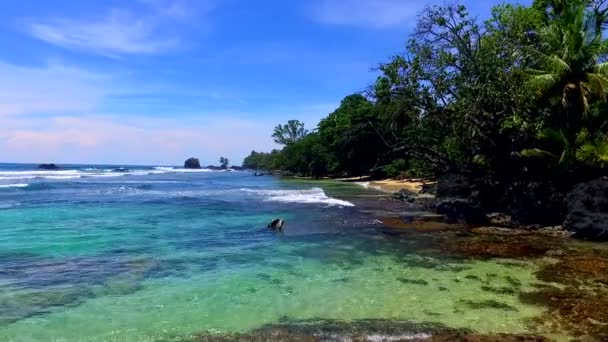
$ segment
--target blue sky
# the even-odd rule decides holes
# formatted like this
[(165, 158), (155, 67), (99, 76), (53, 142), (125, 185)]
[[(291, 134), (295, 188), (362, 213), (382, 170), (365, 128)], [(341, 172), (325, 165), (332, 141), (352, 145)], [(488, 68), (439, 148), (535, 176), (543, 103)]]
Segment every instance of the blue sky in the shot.
[[(290, 119), (300, 119), (311, 127), (335, 108), (344, 96), (364, 90), (376, 77), (371, 68), (402, 49), (419, 13), (427, 5), (439, 2), (426, 0), (137, 0), (128, 1), (23, 0), (6, 2), (0, 15), (0, 162), (53, 162), (168, 165), (181, 164), (186, 157), (197, 156), (206, 164), (215, 162), (222, 155), (238, 164), (252, 149), (269, 150), (275, 147), (270, 136), (273, 127)], [(464, 0), (470, 11), (477, 16), (486, 17), (497, 0)]]

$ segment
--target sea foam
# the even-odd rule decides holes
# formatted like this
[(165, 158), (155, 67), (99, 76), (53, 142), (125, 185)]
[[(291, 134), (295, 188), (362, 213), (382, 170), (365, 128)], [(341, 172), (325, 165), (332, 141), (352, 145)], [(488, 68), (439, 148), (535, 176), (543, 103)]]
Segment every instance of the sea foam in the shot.
[(0, 188), (23, 188), (29, 186), (29, 184), (24, 183), (21, 183), (17, 184), (6, 184), (0, 185)]
[(298, 190), (259, 190), (243, 188), (242, 191), (263, 196), (265, 201), (288, 203), (317, 204), (315, 203), (325, 204), (329, 206), (334, 206), (351, 207), (355, 204), (343, 200), (337, 199), (327, 196), (322, 188), (317, 188)]

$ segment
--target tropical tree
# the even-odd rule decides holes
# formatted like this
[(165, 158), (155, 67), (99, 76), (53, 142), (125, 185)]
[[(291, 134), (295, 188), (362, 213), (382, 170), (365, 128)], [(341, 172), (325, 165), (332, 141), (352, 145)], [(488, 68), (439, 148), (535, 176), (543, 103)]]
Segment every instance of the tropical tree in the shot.
[[(530, 84), (537, 90), (541, 100), (547, 101), (551, 109), (543, 123), (539, 136), (540, 140), (560, 147), (559, 151), (549, 151), (538, 149), (525, 150), (523, 154), (529, 156), (554, 155), (562, 165), (570, 165), (575, 161), (577, 154), (587, 161), (598, 159), (588, 155), (594, 151), (603, 151), (602, 146), (593, 149), (588, 146), (601, 144), (602, 139), (588, 140), (594, 128), (588, 126), (598, 112), (592, 108), (593, 104), (605, 102), (608, 89), (608, 65), (606, 61), (608, 46), (602, 35), (602, 27), (597, 23), (604, 20), (602, 12), (597, 9), (590, 11), (585, 2), (577, 0), (576, 4), (560, 7), (553, 20), (539, 32), (542, 43), (539, 49), (530, 49), (526, 51), (532, 58), (538, 68), (532, 70)], [(585, 152), (577, 153), (577, 149), (585, 145)]]
[(225, 157), (221, 157), (219, 160), (220, 166), (223, 169), (228, 169), (229, 163), (229, 159)]
[(284, 125), (280, 124), (276, 126), (272, 135), (276, 143), (282, 145), (289, 145), (297, 142), (304, 138), (308, 133), (303, 123), (298, 120), (290, 120)]

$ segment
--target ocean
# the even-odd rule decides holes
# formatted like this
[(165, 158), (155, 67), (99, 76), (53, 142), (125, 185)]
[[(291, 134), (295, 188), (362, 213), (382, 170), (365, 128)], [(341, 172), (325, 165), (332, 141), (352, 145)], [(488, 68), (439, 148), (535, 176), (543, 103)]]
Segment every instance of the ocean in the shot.
[[(202, 334), (243, 333), (279, 322), (322, 320), (356, 322), (361, 320), (406, 321), (469, 329), (483, 333), (530, 333), (529, 320), (543, 313), (543, 308), (522, 303), (513, 293), (481, 292), (482, 280), (492, 274), (494, 286), (507, 286), (516, 280), (520, 289), (533, 288), (536, 263), (525, 261), (456, 259), (423, 253), (424, 244), (383, 233), (379, 221), (362, 207), (380, 194), (355, 184), (252, 176), (252, 172), (194, 170), (166, 167), (67, 165), (58, 170), (38, 170), (35, 165), (0, 164), (0, 341), (130, 341), (187, 340)], [(276, 216), (287, 221), (283, 232), (272, 231), (265, 226)], [(501, 302), (504, 306), (470, 306), (471, 302)]]

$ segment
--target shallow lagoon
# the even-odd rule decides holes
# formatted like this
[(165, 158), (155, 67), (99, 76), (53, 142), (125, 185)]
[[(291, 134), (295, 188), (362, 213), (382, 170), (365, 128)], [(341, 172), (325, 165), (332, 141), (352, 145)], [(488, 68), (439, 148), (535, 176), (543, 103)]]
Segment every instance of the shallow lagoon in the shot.
[[(384, 235), (374, 217), (359, 210), (363, 202), (378, 195), (355, 185), (326, 182), (290, 181), (267, 177), (252, 177), (249, 173), (183, 172), (164, 169), (142, 169), (118, 175), (101, 171), (79, 171), (67, 180), (44, 177), (20, 179), (14, 173), (30, 174), (13, 166), (0, 191), (0, 340), (17, 341), (153, 341), (157, 339), (180, 339), (204, 333), (227, 333), (244, 332), (281, 321), (316, 319), (352, 320), (375, 319), (427, 322), (484, 333), (556, 333), (536, 329), (530, 320), (541, 315), (545, 308), (520, 302), (518, 293), (535, 288), (540, 282), (533, 274), (539, 267), (539, 260), (475, 259), (449, 257), (428, 251), (427, 241)], [(289, 222), (283, 235), (268, 231), (264, 226), (277, 215)], [(24, 183), (28, 186), (11, 187), (7, 185)]]

